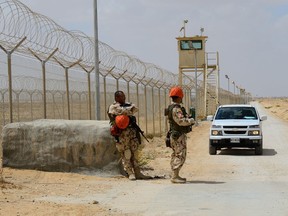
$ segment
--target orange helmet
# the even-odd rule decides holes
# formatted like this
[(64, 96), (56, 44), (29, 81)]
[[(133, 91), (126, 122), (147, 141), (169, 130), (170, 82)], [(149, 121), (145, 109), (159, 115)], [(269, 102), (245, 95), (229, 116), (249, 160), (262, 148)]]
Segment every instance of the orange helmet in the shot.
[(121, 129), (124, 129), (128, 127), (130, 121), (128, 116), (126, 115), (118, 115), (117, 117), (116, 115), (115, 122), (117, 127)]
[(171, 88), (169, 95), (169, 97), (173, 97), (174, 96), (178, 97), (183, 98), (184, 95), (182, 89), (181, 88), (176, 86), (176, 87)]

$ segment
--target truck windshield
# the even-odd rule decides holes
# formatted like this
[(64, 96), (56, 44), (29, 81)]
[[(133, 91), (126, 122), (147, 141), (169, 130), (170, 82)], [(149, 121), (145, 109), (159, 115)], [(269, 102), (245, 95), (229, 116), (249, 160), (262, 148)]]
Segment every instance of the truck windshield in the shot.
[(218, 109), (215, 119), (219, 120), (232, 119), (249, 119), (254, 120), (258, 118), (257, 115), (256, 111), (254, 107), (223, 107)]

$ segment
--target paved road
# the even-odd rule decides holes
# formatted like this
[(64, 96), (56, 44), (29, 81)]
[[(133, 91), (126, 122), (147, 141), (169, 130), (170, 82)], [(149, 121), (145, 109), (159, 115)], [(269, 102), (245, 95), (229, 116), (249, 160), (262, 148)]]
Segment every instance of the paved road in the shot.
[(188, 153), (188, 157), (183, 172), (188, 179), (187, 184), (176, 185), (170, 183), (169, 179), (164, 179), (148, 181), (137, 181), (133, 182), (125, 181), (121, 181), (117, 186), (113, 185), (112, 189), (105, 194), (101, 194), (97, 195), (96, 199), (105, 204), (111, 206), (112, 211), (120, 211), (133, 215), (147, 215), (151, 216), (166, 215), (221, 216), (225, 215), (242, 216), (268, 215), (283, 216), (288, 216), (288, 123), (269, 115), (264, 108), (258, 107), (260, 114), (268, 116), (268, 120), (263, 123), (264, 139), (264, 150), (262, 156), (255, 156), (253, 150), (225, 150), (219, 151), (217, 155), (210, 156), (208, 153), (208, 130), (205, 129), (205, 134), (196, 142), (190, 141), (189, 145), (193, 145)]

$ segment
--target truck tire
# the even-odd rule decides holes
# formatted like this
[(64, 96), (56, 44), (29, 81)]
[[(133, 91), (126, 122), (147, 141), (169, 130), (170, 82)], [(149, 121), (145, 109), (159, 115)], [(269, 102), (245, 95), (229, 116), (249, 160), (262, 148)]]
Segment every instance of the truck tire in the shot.
[(259, 146), (256, 146), (255, 149), (255, 155), (262, 155), (263, 153), (263, 147), (262, 140), (260, 140)]
[(212, 155), (216, 155), (217, 151), (216, 147), (215, 147), (211, 145), (211, 141), (210, 139), (209, 146), (209, 154)]

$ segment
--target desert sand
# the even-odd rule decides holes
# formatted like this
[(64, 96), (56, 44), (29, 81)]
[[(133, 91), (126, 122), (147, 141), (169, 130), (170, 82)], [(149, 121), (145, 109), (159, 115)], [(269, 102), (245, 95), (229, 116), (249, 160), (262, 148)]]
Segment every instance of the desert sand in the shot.
[[(127, 178), (109, 171), (105, 170), (92, 173), (74, 173), (44, 172), (33, 170), (22, 170), (4, 167), (1, 173), (0, 189), (0, 215), (57, 215), (96, 215), (100, 216), (109, 215), (135, 215), (114, 210), (109, 204), (109, 202), (100, 202), (95, 197), (95, 193), (99, 196), (114, 188), (117, 191), (117, 185), (122, 182), (130, 182)], [(154, 183), (159, 184), (170, 182), (170, 169), (169, 162), (171, 150), (165, 146), (164, 139), (164, 137), (153, 138), (150, 143), (146, 143), (141, 153), (141, 162), (144, 173), (155, 176)], [(188, 135), (188, 157), (192, 151), (194, 155), (207, 153), (207, 145), (206, 145), (210, 123), (203, 121), (196, 127), (194, 127), (193, 132)], [(288, 99), (263, 99), (259, 100), (260, 104), (276, 116), (288, 121)], [(198, 166), (185, 166), (183, 170), (188, 171), (196, 175), (198, 171), (207, 169), (206, 167), (202, 167), (200, 162)]]

